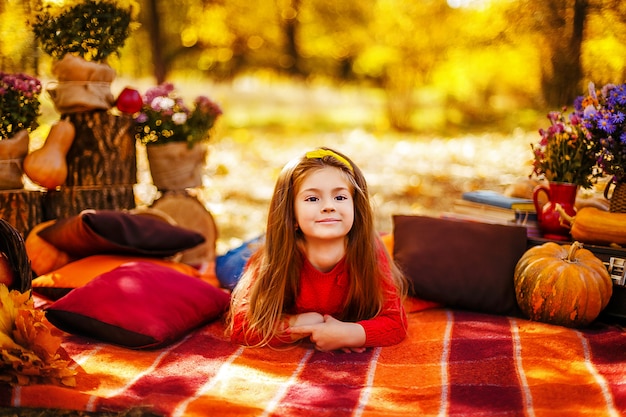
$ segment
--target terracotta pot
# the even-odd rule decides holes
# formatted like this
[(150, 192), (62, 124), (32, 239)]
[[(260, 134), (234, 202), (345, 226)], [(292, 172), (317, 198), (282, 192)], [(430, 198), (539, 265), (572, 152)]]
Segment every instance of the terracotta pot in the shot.
[(152, 177), (153, 183), (158, 189), (164, 191), (169, 190), (174, 191), (200, 187), (202, 184), (202, 174), (207, 155), (207, 145), (203, 143), (196, 144), (190, 149), (186, 142), (171, 142), (164, 144), (149, 144), (146, 148), (148, 160)]
[[(572, 217), (576, 215), (575, 202), (578, 188), (577, 184), (553, 182), (549, 182), (549, 188), (544, 185), (540, 185), (535, 188), (533, 192), (533, 200), (537, 214), (538, 223), (543, 237), (547, 239), (567, 241), (570, 240), (570, 228), (562, 223), (561, 215), (556, 209), (557, 204), (560, 205), (565, 212)], [(542, 206), (539, 197), (541, 193), (545, 193), (549, 201)]]
[(20, 189), (24, 187), (23, 178), (23, 163), (24, 157), (28, 154), (29, 144), (29, 136), (27, 130), (22, 130), (15, 134), (12, 138), (0, 140), (0, 189), (6, 190), (9, 189)]

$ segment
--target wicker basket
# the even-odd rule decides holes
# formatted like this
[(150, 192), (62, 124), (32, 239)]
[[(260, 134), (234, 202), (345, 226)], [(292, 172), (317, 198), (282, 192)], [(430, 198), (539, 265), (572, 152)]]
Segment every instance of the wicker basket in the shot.
[[(626, 182), (616, 181), (614, 177), (612, 180), (608, 182), (605, 188), (604, 193), (605, 198), (609, 199), (610, 203), (609, 210), (610, 212), (621, 213), (626, 213)], [(614, 188), (611, 194), (610, 189), (614, 184)]]
[(30, 263), (22, 236), (13, 226), (3, 219), (0, 219), (0, 252), (5, 254), (13, 272), (14, 280), (13, 284), (10, 289), (14, 289), (23, 293), (31, 289), (32, 283), (32, 272)]

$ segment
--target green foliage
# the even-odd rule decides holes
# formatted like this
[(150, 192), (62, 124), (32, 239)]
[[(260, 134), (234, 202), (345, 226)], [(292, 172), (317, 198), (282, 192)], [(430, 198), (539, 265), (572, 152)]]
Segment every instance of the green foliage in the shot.
[(113, 2), (102, 0), (85, 0), (84, 2), (76, 4), (57, 14), (51, 11), (51, 6), (44, 6), (35, 16), (31, 24), (34, 35), (44, 52), (56, 59), (61, 59), (65, 54), (70, 53), (90, 61), (103, 61), (110, 55), (117, 52), (124, 44), (130, 34), (132, 18), (131, 10), (119, 6)]

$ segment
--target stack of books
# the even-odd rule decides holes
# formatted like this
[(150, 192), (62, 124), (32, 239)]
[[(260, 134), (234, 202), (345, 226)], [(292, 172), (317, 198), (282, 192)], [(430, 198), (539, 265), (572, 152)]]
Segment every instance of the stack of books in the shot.
[(538, 227), (536, 210), (534, 205), (533, 200), (521, 198), (511, 197), (505, 195), (491, 190), (478, 190), (464, 193), (461, 198), (455, 201), (451, 211), (441, 214), (445, 218), (453, 218), (461, 220), (474, 221), (489, 223), (516, 225), (526, 226), (528, 236), (539, 236), (540, 232)]

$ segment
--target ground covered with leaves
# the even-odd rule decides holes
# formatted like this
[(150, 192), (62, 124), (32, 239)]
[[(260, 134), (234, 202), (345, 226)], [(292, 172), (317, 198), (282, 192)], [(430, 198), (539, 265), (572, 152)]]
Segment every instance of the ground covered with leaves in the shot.
[[(460, 136), (455, 138), (395, 133), (373, 134), (360, 129), (354, 129), (339, 132), (311, 133), (293, 135), (258, 130), (234, 131), (211, 144), (205, 172), (203, 188), (199, 190), (201, 199), (213, 215), (219, 230), (218, 253), (238, 245), (243, 240), (257, 236), (264, 231), (268, 205), (278, 173), (288, 161), (317, 146), (329, 146), (346, 154), (363, 170), (369, 185), (379, 231), (390, 232), (393, 228), (392, 215), (397, 214), (433, 214), (450, 209), (456, 198), (466, 191), (478, 189), (493, 189), (502, 191), (510, 184), (526, 178), (530, 172), (530, 143), (536, 139), (533, 133), (518, 132), (507, 134), (486, 133)], [(143, 178), (138, 188), (148, 201), (154, 196), (148, 172), (141, 170)]]

